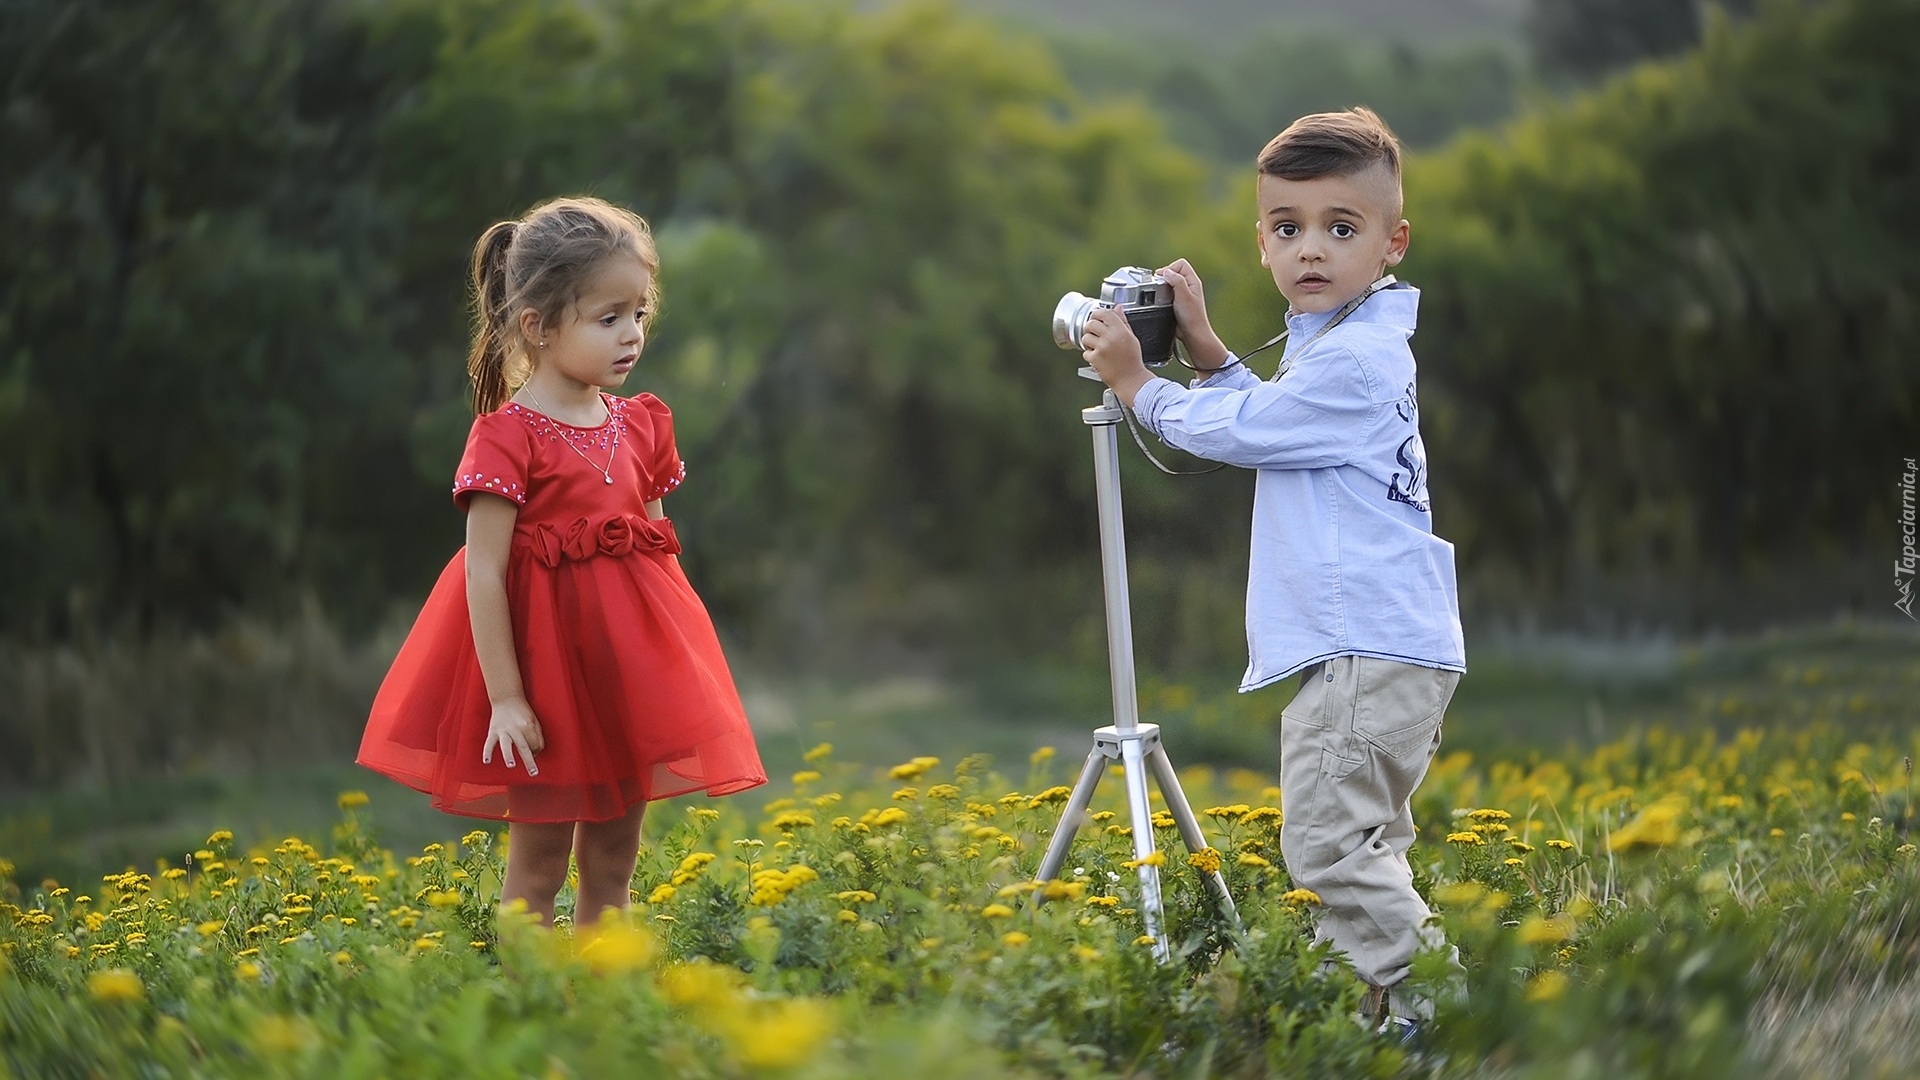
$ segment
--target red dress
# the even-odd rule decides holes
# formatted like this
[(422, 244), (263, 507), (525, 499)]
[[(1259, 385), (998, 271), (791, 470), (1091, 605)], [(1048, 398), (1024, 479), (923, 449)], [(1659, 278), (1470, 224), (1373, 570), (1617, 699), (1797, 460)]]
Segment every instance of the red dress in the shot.
[[(610, 420), (596, 428), (575, 428), (513, 403), (475, 419), (456, 478), (454, 500), (463, 507), (474, 491), (491, 492), (520, 504), (505, 577), (515, 647), (526, 696), (544, 736), (537, 777), (507, 766), (497, 747), (490, 765), (480, 759), (492, 712), (477, 659), (467, 604), (463, 548), (441, 574), (376, 696), (357, 762), (433, 796), (436, 807), (455, 814), (527, 822), (601, 821), (620, 817), (638, 802), (697, 791), (723, 796), (766, 783), (764, 769), (709, 616), (673, 557), (680, 547), (670, 521), (648, 519), (644, 505), (674, 489), (684, 476), (665, 403), (645, 393), (631, 400), (603, 394)], [(611, 485), (597, 467), (611, 457)]]

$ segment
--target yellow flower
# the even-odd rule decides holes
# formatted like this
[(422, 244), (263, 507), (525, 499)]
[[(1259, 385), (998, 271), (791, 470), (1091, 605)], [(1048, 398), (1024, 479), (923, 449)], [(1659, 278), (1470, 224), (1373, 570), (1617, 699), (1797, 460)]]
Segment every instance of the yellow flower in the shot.
[(916, 757), (909, 762), (893, 767), (888, 774), (891, 779), (898, 780), (914, 780), (939, 764), (939, 759), (932, 757)]
[(1282, 894), (1280, 899), (1283, 903), (1303, 905), (1317, 905), (1322, 903), (1321, 897), (1313, 891), (1303, 888), (1295, 888)]
[(878, 812), (871, 823), (876, 827), (882, 827), (901, 823), (910, 819), (907, 812), (897, 807), (888, 807)]
[(773, 821), (774, 828), (784, 832), (791, 832), (801, 828), (809, 828), (816, 825), (816, 820), (812, 815), (798, 811), (787, 811), (777, 815)]
[(1090, 906), (1109, 908), (1117, 907), (1120, 901), (1118, 897), (1105, 895), (1087, 896), (1086, 903)]
[(1450, 832), (1446, 838), (1446, 842), (1459, 844), (1465, 846), (1476, 846), (1485, 844), (1484, 838), (1478, 833), (1470, 831)]
[(1165, 867), (1166, 859), (1164, 852), (1159, 850), (1154, 850), (1144, 857), (1136, 860), (1125, 861), (1123, 865), (1130, 869), (1136, 869), (1142, 866)]
[(659, 976), (662, 993), (669, 1003), (679, 1006), (723, 1006), (732, 1001), (741, 980), (739, 971), (706, 960), (668, 966)]
[(1030, 935), (1020, 931), (1012, 931), (1002, 935), (1001, 941), (1009, 947), (1023, 947), (1031, 941)]
[(126, 968), (113, 968), (96, 972), (89, 976), (88, 989), (94, 999), (104, 1002), (129, 1002), (141, 1000), (144, 996), (144, 986), (138, 975)]
[(834, 746), (828, 742), (822, 742), (804, 753), (803, 757), (806, 762), (817, 762), (831, 755)]
[(1063, 803), (1072, 795), (1072, 788), (1062, 785), (1057, 785), (1048, 788), (1031, 797), (1028, 801), (1028, 808), (1037, 808), (1045, 805)]
[(1572, 919), (1564, 913), (1547, 919), (1535, 913), (1523, 920), (1516, 933), (1520, 942), (1527, 945), (1546, 944), (1558, 945), (1574, 937), (1574, 927)]
[(663, 883), (652, 890), (647, 898), (646, 903), (650, 905), (658, 905), (670, 902), (677, 890), (673, 885)]
[(957, 799), (960, 795), (960, 790), (957, 786), (950, 784), (938, 784), (930, 787), (926, 793), (928, 798), (937, 800), (946, 801)]
[(917, 788), (910, 786), (906, 786), (896, 790), (891, 796), (893, 800), (900, 801), (910, 801), (918, 799), (920, 793)]
[(1568, 980), (1563, 973), (1553, 970), (1547, 970), (1540, 973), (1529, 982), (1525, 994), (1526, 1000), (1533, 1002), (1549, 1002), (1557, 1000), (1564, 995)]
[(347, 810), (363, 807), (369, 804), (369, 796), (363, 791), (354, 790), (341, 793), (338, 797), (337, 802), (340, 809)]
[(266, 1056), (275, 1056), (296, 1054), (317, 1043), (318, 1035), (308, 1022), (298, 1017), (283, 1015), (272, 1015), (261, 1018), (255, 1024), (250, 1036), (254, 1046)]
[(1468, 815), (1469, 819), (1478, 822), (1493, 822), (1510, 820), (1512, 815), (1508, 812), (1503, 810), (1486, 808), (1472, 810)]
[(1487, 890), (1479, 882), (1468, 881), (1434, 886), (1432, 893), (1433, 898), (1445, 906), (1465, 906), (1472, 905), (1486, 895)]
[(1079, 899), (1085, 894), (1087, 887), (1086, 882), (1074, 881), (1070, 882), (1057, 880), (1050, 880), (1041, 887), (1040, 894), (1044, 900)]
[(1074, 955), (1087, 962), (1098, 962), (1102, 957), (1101, 952), (1088, 946), (1080, 945), (1073, 949)]
[(209, 847), (233, 841), (233, 834), (230, 830), (221, 829), (213, 832), (208, 838), (206, 842)]
[(821, 773), (814, 770), (802, 770), (794, 773), (791, 778), (792, 782), (796, 787), (805, 785), (821, 779)]
[(1216, 818), (1241, 818), (1250, 814), (1252, 809), (1248, 804), (1241, 803), (1228, 805), (1211, 807), (1201, 811), (1204, 815)]
[(620, 974), (646, 967), (651, 963), (657, 951), (653, 937), (642, 929), (630, 925), (619, 913), (609, 910), (590, 934), (585, 944), (580, 950), (580, 956), (595, 975)]
[(1608, 851), (1619, 852), (1643, 848), (1672, 846), (1681, 840), (1679, 821), (1685, 807), (1679, 798), (1670, 796), (1659, 800), (1643, 809), (1634, 819), (1612, 833), (1608, 841)]
[(988, 904), (981, 911), (981, 916), (988, 919), (1009, 918), (1015, 914), (1013, 908), (999, 904)]
[(255, 981), (260, 979), (262, 972), (260, 967), (252, 961), (242, 961), (236, 966), (235, 973), (238, 978), (247, 981)]
[(1572, 850), (1575, 845), (1571, 842), (1560, 838), (1545, 840), (1546, 845), (1552, 849), (1563, 852)]
[(1242, 852), (1236, 857), (1236, 862), (1240, 865), (1258, 868), (1270, 868), (1273, 864), (1263, 857), (1249, 852)]
[(860, 918), (857, 912), (847, 909), (842, 909), (837, 912), (836, 917), (837, 921), (844, 923), (857, 923)]
[(447, 908), (457, 906), (461, 903), (462, 899), (460, 892), (449, 890), (444, 891), (436, 890), (429, 893), (426, 899), (430, 906), (437, 908)]
[(1053, 758), (1056, 754), (1055, 747), (1048, 745), (1043, 745), (1030, 754), (1030, 764), (1038, 765)]
[(1201, 873), (1206, 874), (1213, 874), (1220, 870), (1223, 860), (1221, 853), (1217, 850), (1207, 847), (1198, 852), (1191, 853), (1187, 859), (1188, 863)]
[(762, 1003), (755, 1008), (731, 1017), (723, 1024), (722, 1031), (735, 1058), (749, 1069), (770, 1070), (788, 1069), (813, 1059), (835, 1029), (835, 1019), (828, 1005), (814, 999), (788, 999)]
[(872, 902), (877, 898), (874, 892), (857, 889), (838, 892), (835, 898), (846, 903), (855, 903)]

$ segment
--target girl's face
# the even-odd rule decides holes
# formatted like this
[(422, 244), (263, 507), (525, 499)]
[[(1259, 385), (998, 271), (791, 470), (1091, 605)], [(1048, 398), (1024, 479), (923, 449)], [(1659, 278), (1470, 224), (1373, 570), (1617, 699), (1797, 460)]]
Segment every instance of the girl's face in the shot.
[(624, 383), (645, 345), (645, 318), (650, 275), (636, 259), (619, 259), (605, 264), (590, 276), (576, 303), (561, 315), (558, 326), (539, 327), (536, 315), (535, 345), (544, 335), (545, 348), (536, 347), (536, 367), (583, 386), (615, 389)]

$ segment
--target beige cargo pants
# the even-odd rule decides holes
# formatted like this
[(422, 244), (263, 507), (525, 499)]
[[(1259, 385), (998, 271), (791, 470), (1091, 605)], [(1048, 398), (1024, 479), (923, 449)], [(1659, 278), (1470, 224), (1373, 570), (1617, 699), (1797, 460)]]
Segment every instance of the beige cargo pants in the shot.
[(1328, 942), (1345, 955), (1359, 977), (1383, 993), (1378, 1002), (1396, 1015), (1412, 1017), (1431, 1015), (1429, 995), (1391, 991), (1408, 975), (1415, 952), (1424, 946), (1444, 944), (1439, 929), (1426, 924), (1431, 912), (1413, 888), (1407, 852), (1416, 835), (1409, 802), (1439, 746), (1442, 717), (1460, 679), (1459, 673), (1367, 657), (1341, 656), (1304, 669), (1299, 692), (1281, 715), (1282, 853), (1292, 881), (1321, 897), (1315, 942)]

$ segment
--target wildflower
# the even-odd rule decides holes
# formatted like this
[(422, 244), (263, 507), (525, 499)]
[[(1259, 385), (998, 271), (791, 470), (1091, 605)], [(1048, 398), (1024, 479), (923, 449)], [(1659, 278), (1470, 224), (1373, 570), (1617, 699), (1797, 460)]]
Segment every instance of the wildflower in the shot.
[(167, 869), (162, 874), (163, 879), (171, 881), (177, 881), (187, 877), (187, 872), (184, 868), (175, 867)]
[(207, 839), (206, 844), (211, 847), (229, 843), (234, 839), (233, 834), (230, 830), (221, 829), (213, 832)]
[(1133, 943), (1137, 946), (1151, 947), (1157, 944), (1157, 939), (1150, 935), (1144, 935), (1137, 936)]
[(1915, 845), (1911, 843), (1905, 843), (1895, 849), (1897, 854), (1911, 856), (1915, 854), (1917, 849)]
[(988, 919), (1009, 918), (1015, 914), (1013, 908), (1000, 904), (991, 904), (984, 907), (981, 911), (981, 916)]
[(1449, 843), (1454, 843), (1466, 846), (1477, 846), (1485, 844), (1485, 840), (1479, 833), (1470, 831), (1450, 832), (1445, 839)]
[(1028, 808), (1037, 808), (1041, 806), (1062, 803), (1066, 801), (1072, 794), (1072, 788), (1062, 785), (1057, 785), (1048, 788), (1031, 797), (1027, 802)]
[(1224, 818), (1243, 818), (1252, 812), (1252, 808), (1247, 804), (1242, 803), (1211, 807), (1202, 811), (1203, 815), (1219, 819)]
[(1536, 848), (1517, 837), (1509, 837), (1506, 842), (1517, 852), (1522, 855), (1533, 853)]
[(1074, 947), (1073, 952), (1080, 959), (1087, 962), (1096, 962), (1102, 959), (1102, 954), (1099, 950), (1083, 945)]
[(909, 762), (895, 766), (889, 771), (889, 778), (896, 780), (914, 780), (939, 764), (939, 759), (932, 757), (916, 757)]
[(457, 906), (463, 901), (460, 892), (449, 890), (436, 890), (429, 893), (427, 901), (431, 907), (444, 909)]
[(1681, 840), (1679, 821), (1684, 805), (1678, 798), (1668, 797), (1647, 806), (1631, 821), (1612, 833), (1607, 845), (1610, 851), (1619, 852), (1645, 847), (1669, 847)]
[(837, 921), (850, 924), (859, 922), (860, 918), (857, 912), (847, 909), (842, 909), (837, 912), (836, 917)]
[(888, 807), (878, 812), (875, 816), (872, 823), (875, 827), (882, 827), (902, 823), (909, 819), (907, 812), (897, 807)]
[(1718, 809), (1735, 810), (1741, 809), (1744, 803), (1742, 796), (1735, 794), (1718, 796), (1713, 802), (1713, 806)]
[(1120, 902), (1118, 897), (1107, 895), (1086, 896), (1086, 903), (1090, 906), (1106, 908), (1116, 908)]
[(1001, 940), (1006, 946), (1016, 948), (1023, 947), (1031, 941), (1030, 935), (1020, 931), (1012, 931), (1002, 935)]
[(1487, 894), (1486, 888), (1478, 882), (1468, 881), (1435, 886), (1432, 892), (1433, 898), (1446, 906), (1465, 906), (1473, 904)]
[(928, 798), (943, 801), (948, 801), (958, 798), (960, 794), (960, 790), (957, 786), (949, 784), (938, 784), (929, 788), (926, 794)]
[(794, 786), (799, 787), (820, 780), (822, 774), (814, 770), (802, 770), (794, 773), (791, 779)]
[(1056, 754), (1055, 747), (1048, 745), (1043, 745), (1035, 749), (1030, 756), (1030, 763), (1036, 766), (1053, 758)]
[(677, 890), (673, 885), (664, 883), (655, 887), (647, 897), (646, 903), (650, 905), (660, 905), (671, 901)]
[(1262, 806), (1250, 810), (1241, 820), (1246, 823), (1257, 823), (1270, 820), (1277, 825), (1283, 822), (1283, 815), (1281, 810), (1272, 806)]
[(910, 786), (906, 786), (896, 790), (891, 796), (893, 800), (900, 801), (912, 801), (918, 799), (920, 793), (917, 788)]
[(1166, 858), (1164, 852), (1159, 850), (1155, 850), (1138, 859), (1125, 861), (1122, 865), (1130, 869), (1136, 869), (1143, 866), (1164, 867), (1166, 863)]
[(256, 981), (261, 978), (262, 970), (258, 965), (250, 960), (244, 960), (237, 965), (235, 971), (236, 977), (244, 981)]
[(1044, 900), (1078, 899), (1086, 892), (1087, 887), (1086, 882), (1050, 880), (1040, 890), (1041, 895)]
[(340, 810), (350, 810), (367, 806), (370, 800), (368, 795), (363, 791), (354, 790), (341, 793), (338, 797), (337, 802)]
[(1524, 865), (1524, 859), (1517, 857), (1510, 857), (1503, 860), (1503, 865), (1511, 867), (1519, 867)]
[(1512, 814), (1503, 810), (1488, 808), (1471, 810), (1466, 816), (1471, 820), (1478, 822), (1500, 822), (1510, 820)]
[(812, 999), (787, 999), (761, 1004), (756, 1008), (738, 1015), (721, 1027), (735, 1058), (750, 1069), (765, 1070), (787, 1069), (809, 1061), (832, 1034), (835, 1026), (832, 1013), (826, 1004)]
[(1523, 921), (1516, 932), (1520, 942), (1527, 945), (1544, 944), (1558, 945), (1571, 939), (1575, 933), (1572, 918), (1564, 914), (1545, 919), (1535, 913)]
[(593, 930), (579, 953), (591, 972), (597, 975), (621, 974), (649, 966), (656, 953), (654, 938), (644, 930), (628, 924), (624, 918), (610, 909)]
[(791, 832), (801, 828), (809, 828), (816, 825), (816, 820), (812, 815), (797, 811), (786, 811), (776, 816), (773, 822), (775, 828), (783, 832)]
[(317, 1042), (318, 1036), (309, 1022), (295, 1016), (283, 1015), (270, 1015), (257, 1020), (251, 1033), (251, 1040), (256, 1048), (268, 1056), (297, 1054)]
[(88, 990), (94, 999), (104, 1002), (126, 1002), (139, 1001), (145, 996), (143, 983), (137, 974), (125, 968), (113, 968), (96, 972), (88, 977)]
[(1531, 1002), (1549, 1002), (1557, 1000), (1564, 995), (1568, 980), (1563, 973), (1555, 970), (1548, 970), (1540, 973), (1529, 982), (1525, 995), (1526, 999)]
[(1545, 842), (1548, 847), (1555, 850), (1564, 852), (1572, 850), (1575, 845), (1571, 842), (1564, 839), (1557, 839), (1550, 839)]
[(845, 903), (862, 903), (876, 900), (876, 894), (870, 891), (857, 889), (855, 890), (848, 890), (837, 893), (835, 898)]
[(1317, 905), (1322, 903), (1321, 897), (1313, 891), (1303, 888), (1296, 888), (1283, 893), (1280, 898), (1283, 903), (1299, 905)]
[(731, 1002), (740, 981), (740, 974), (734, 970), (705, 960), (668, 966), (659, 976), (662, 993), (669, 1003), (679, 1006), (700, 1007), (725, 1005)]
[(1242, 852), (1237, 856), (1236, 861), (1239, 865), (1257, 868), (1271, 868), (1272, 863), (1263, 857), (1249, 852)]

